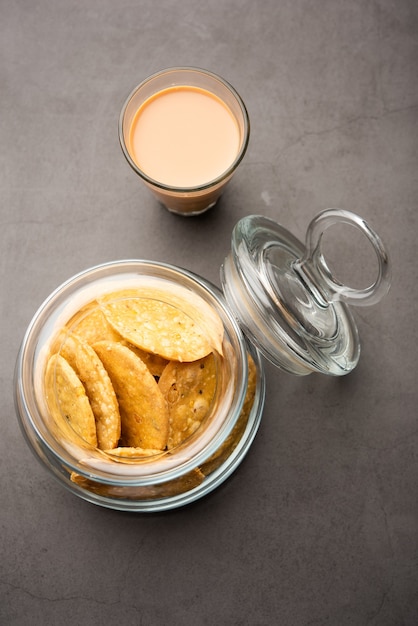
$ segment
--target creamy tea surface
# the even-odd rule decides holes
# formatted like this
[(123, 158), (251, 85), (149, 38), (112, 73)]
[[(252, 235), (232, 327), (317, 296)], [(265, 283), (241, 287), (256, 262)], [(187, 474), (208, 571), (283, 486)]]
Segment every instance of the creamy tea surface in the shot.
[(140, 106), (133, 120), (130, 132), (130, 152), (138, 167), (151, 178), (168, 186), (187, 188), (204, 185), (222, 175), (233, 163), (239, 151), (241, 140), (239, 126), (233, 114), (222, 100), (207, 90), (191, 86), (175, 86), (163, 90), (153, 95)]

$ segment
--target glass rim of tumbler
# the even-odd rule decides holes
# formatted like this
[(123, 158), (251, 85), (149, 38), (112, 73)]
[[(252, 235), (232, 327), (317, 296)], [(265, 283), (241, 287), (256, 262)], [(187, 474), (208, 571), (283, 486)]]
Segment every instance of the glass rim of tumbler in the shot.
[[(237, 91), (229, 82), (217, 74), (202, 68), (191, 66), (174, 66), (154, 73), (139, 83), (130, 93), (123, 104), (119, 118), (119, 123), (118, 127), (120, 144), (125, 157), (132, 169), (149, 185), (165, 191), (185, 194), (207, 190), (220, 184), (232, 176), (245, 155), (249, 143), (250, 131), (250, 120), (246, 105)], [(162, 77), (174, 73), (185, 74), (197, 73), (208, 77), (214, 84), (218, 83), (229, 92), (237, 104), (241, 113), (243, 130), (239, 150), (234, 160), (229, 167), (218, 176), (204, 183), (194, 186), (176, 186), (164, 183), (147, 175), (137, 164), (132, 157), (127, 146), (125, 139), (125, 128), (126, 115), (129, 105), (139, 90)], [(192, 86), (185, 82), (168, 84), (155, 90), (149, 97), (169, 87)], [(205, 86), (205, 89), (223, 101), (240, 126), (240, 122), (235, 114), (221, 96)]]

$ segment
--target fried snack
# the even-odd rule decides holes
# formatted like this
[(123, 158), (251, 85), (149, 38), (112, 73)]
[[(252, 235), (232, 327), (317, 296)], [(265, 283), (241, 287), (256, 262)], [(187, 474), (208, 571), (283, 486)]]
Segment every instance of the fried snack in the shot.
[(55, 354), (49, 358), (46, 370), (45, 381), (46, 400), (50, 411), (57, 424), (62, 426), (69, 433), (68, 425), (85, 441), (92, 446), (97, 446), (95, 418), (83, 385), (73, 369), (61, 355)]
[(137, 447), (145, 449), (157, 449), (162, 450), (166, 447), (168, 431), (168, 408), (156, 381), (144, 363), (132, 350), (117, 342), (103, 341), (92, 345), (108, 373), (113, 385), (118, 400), (121, 419), (121, 445), (129, 447)]
[(224, 331), (222, 322), (217, 312), (202, 298), (188, 289), (177, 285), (165, 285), (163, 289), (157, 286), (144, 286), (137, 288), (133, 288), (121, 290), (101, 296), (98, 301), (105, 306), (115, 300), (126, 299), (136, 299), (140, 298), (164, 302), (175, 309), (180, 310), (193, 321), (200, 329), (204, 329), (205, 335), (212, 348), (220, 354), (223, 352), (222, 346)]
[(248, 385), (242, 409), (239, 417), (233, 429), (230, 434), (224, 442), (218, 449), (200, 468), (204, 475), (207, 476), (220, 466), (232, 453), (238, 444), (245, 430), (254, 401), (257, 382), (257, 373), (255, 364), (251, 356), (248, 353)]
[(96, 422), (97, 441), (99, 449), (109, 449), (117, 446), (121, 433), (121, 420), (115, 392), (108, 374), (101, 361), (92, 347), (73, 334), (68, 334), (61, 346), (60, 353), (72, 367), (83, 384), (87, 394)]
[(102, 484), (73, 472), (70, 477), (72, 482), (84, 489), (103, 497), (117, 498), (127, 500), (145, 500), (175, 496), (191, 490), (201, 484), (205, 477), (199, 469), (195, 469), (180, 477), (160, 484), (145, 486), (118, 487), (120, 486)]
[[(215, 401), (218, 381), (217, 368), (223, 353), (223, 326), (215, 308), (209, 307), (205, 300), (193, 294), (181, 286), (178, 292), (145, 286), (104, 295), (86, 305), (52, 338), (49, 349), (53, 355), (47, 364), (45, 378), (46, 397), (51, 414), (64, 437), (80, 446), (79, 436), (84, 440), (86, 446), (99, 447), (101, 461), (109, 465), (155, 463), (169, 455), (182, 454), (176, 447), (187, 442), (216, 408)], [(134, 486), (125, 483), (109, 485), (72, 471), (70, 480), (83, 489), (104, 497), (129, 500), (145, 500), (169, 497), (184, 493), (198, 486), (233, 454), (246, 430), (256, 391), (256, 366), (248, 354), (249, 370), (248, 386), (241, 413), (230, 435), (207, 461), (185, 475), (161, 484)], [(176, 462), (177, 457), (167, 461), (167, 467)]]
[(57, 334), (53, 339), (49, 347), (49, 355), (51, 356), (54, 354), (59, 353), (62, 345), (66, 338), (68, 333), (68, 329), (64, 326)]
[(82, 340), (91, 345), (100, 341), (119, 341), (135, 352), (148, 367), (150, 371), (154, 376), (159, 377), (168, 361), (157, 354), (150, 353), (143, 350), (125, 340), (112, 326), (108, 321), (96, 300), (84, 306), (67, 324), (67, 326), (73, 334), (78, 336)]
[(121, 340), (122, 345), (126, 345), (130, 349), (143, 361), (148, 368), (150, 372), (154, 377), (159, 378), (168, 363), (167, 359), (162, 357), (157, 354), (150, 353), (143, 350), (124, 340)]
[(105, 452), (114, 456), (117, 457), (129, 459), (134, 459), (138, 460), (144, 457), (151, 457), (157, 455), (161, 455), (162, 451), (157, 449), (145, 449), (137, 447), (119, 447), (111, 449), (105, 450)]
[(168, 404), (169, 418), (169, 430), (167, 446), (171, 449), (183, 442), (197, 430), (208, 412), (214, 397), (216, 388), (216, 364), (214, 355), (212, 354), (197, 361), (182, 363), (175, 361), (171, 361), (164, 370), (159, 380), (158, 385)]
[(157, 354), (168, 360), (187, 361), (197, 360), (209, 354), (213, 349), (203, 325), (199, 324), (177, 304), (172, 304), (161, 298), (165, 297), (157, 293), (155, 297), (144, 297), (143, 292), (133, 291), (125, 291), (118, 294), (110, 294), (99, 299), (103, 311), (108, 321), (117, 332), (128, 341), (139, 348), (149, 353)]
[(70, 319), (66, 326), (76, 335), (81, 339), (90, 345), (102, 341), (117, 341), (121, 339), (119, 333), (110, 325), (99, 306), (97, 301), (93, 301), (85, 306)]

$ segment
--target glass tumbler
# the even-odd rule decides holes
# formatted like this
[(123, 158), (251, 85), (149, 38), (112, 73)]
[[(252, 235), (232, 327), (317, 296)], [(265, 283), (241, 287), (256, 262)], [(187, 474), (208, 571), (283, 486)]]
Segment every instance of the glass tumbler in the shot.
[[(139, 84), (128, 97), (122, 108), (119, 123), (119, 137), (122, 150), (129, 164), (143, 182), (169, 211), (185, 216), (198, 215), (214, 206), (245, 155), (249, 141), (250, 125), (248, 113), (244, 103), (237, 91), (224, 79), (207, 70), (190, 67), (174, 67), (156, 73)], [(142, 120), (141, 133), (138, 139), (144, 165), (135, 152), (135, 129), (138, 125), (138, 120)], [(160, 164), (167, 159), (164, 170)], [(153, 160), (149, 170), (147, 160)]]

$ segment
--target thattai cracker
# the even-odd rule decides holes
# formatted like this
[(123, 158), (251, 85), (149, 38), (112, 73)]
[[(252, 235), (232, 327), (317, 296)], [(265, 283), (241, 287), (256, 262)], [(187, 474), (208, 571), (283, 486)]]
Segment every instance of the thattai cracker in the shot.
[(150, 353), (137, 347), (125, 340), (122, 340), (121, 343), (125, 345), (135, 353), (145, 364), (148, 368), (150, 372), (154, 377), (159, 378), (168, 363), (167, 359), (162, 357), (157, 354)]
[(69, 426), (86, 442), (93, 446), (97, 446), (95, 418), (83, 385), (74, 370), (60, 354), (54, 354), (48, 361), (45, 377), (45, 388), (48, 407), (57, 424), (62, 424), (64, 429)]
[(197, 430), (208, 413), (215, 395), (216, 385), (216, 364), (214, 355), (210, 354), (206, 357), (197, 361), (184, 363), (171, 361), (164, 370), (158, 384), (160, 389), (168, 404), (169, 414), (169, 424), (168, 449), (172, 448), (183, 442)]
[(201, 471), (206, 475), (208, 475), (220, 466), (232, 453), (241, 439), (247, 425), (248, 420), (254, 401), (257, 383), (257, 372), (255, 364), (250, 354), (248, 354), (248, 385), (242, 409), (238, 419), (233, 429), (222, 445), (218, 449), (201, 467)]
[(157, 449), (145, 449), (137, 447), (117, 447), (109, 450), (105, 450), (105, 452), (116, 457), (127, 459), (135, 459), (135, 460), (152, 457), (162, 454), (162, 451)]
[(100, 496), (126, 500), (144, 500), (160, 498), (171, 497), (181, 494), (199, 486), (203, 481), (205, 477), (203, 473), (197, 468), (180, 477), (160, 484), (141, 486), (124, 486), (110, 485), (99, 483), (74, 472), (71, 475), (71, 481), (76, 484), (81, 488), (87, 490)]
[[(201, 314), (193, 309), (192, 305), (164, 292), (149, 290), (126, 290), (126, 291), (104, 296), (99, 299), (103, 311), (107, 319), (114, 329), (128, 341), (147, 352), (157, 354), (168, 360), (191, 361), (202, 358), (213, 351), (212, 338), (213, 333), (206, 325)], [(217, 336), (217, 350), (222, 350), (221, 342)]]
[(105, 449), (117, 447), (121, 432), (121, 420), (115, 392), (108, 374), (97, 354), (90, 345), (80, 340), (76, 335), (68, 334), (61, 346), (60, 353), (72, 367), (85, 387), (96, 422), (97, 439), (99, 449)]
[(104, 340), (111, 341), (117, 341), (121, 339), (120, 335), (109, 323), (100, 308), (97, 301), (93, 301), (85, 306), (72, 317), (66, 326), (71, 332), (90, 345)]
[(155, 379), (140, 358), (129, 348), (116, 342), (97, 342), (93, 347), (108, 373), (117, 396), (121, 418), (121, 442), (123, 446), (147, 449), (162, 449), (166, 447), (168, 431), (168, 408)]

